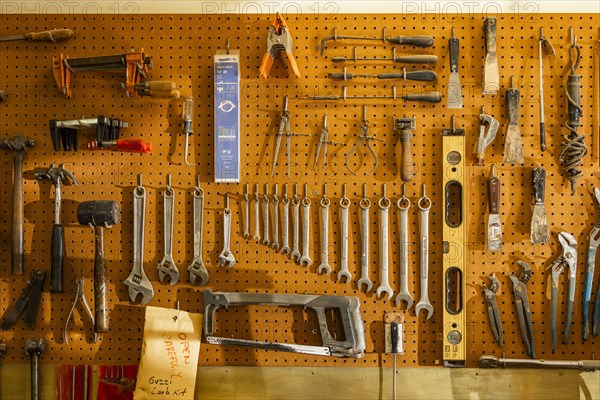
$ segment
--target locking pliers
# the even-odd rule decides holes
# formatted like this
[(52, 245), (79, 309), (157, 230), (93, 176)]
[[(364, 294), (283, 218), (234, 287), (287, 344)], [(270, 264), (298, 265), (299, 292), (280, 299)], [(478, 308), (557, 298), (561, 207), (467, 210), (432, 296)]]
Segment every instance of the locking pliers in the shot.
[(263, 78), (268, 78), (270, 70), (273, 64), (274, 60), (280, 52), (285, 52), (289, 63), (295, 76), (300, 79), (301, 75), (292, 52), (292, 38), (290, 34), (284, 18), (277, 12), (272, 24), (269, 28), (267, 40), (267, 51), (263, 57), (261, 65), (259, 69), (259, 76)]
[(513, 290), (515, 299), (515, 303), (519, 324), (520, 331), (523, 342), (526, 348), (526, 352), (531, 358), (535, 358), (535, 336), (531, 314), (531, 308), (528, 299), (527, 289), (526, 285), (532, 274), (532, 269), (530, 265), (523, 261), (520, 260), (516, 262), (521, 268), (521, 274), (517, 277), (514, 273), (509, 276), (513, 284)]
[(491, 286), (489, 288), (484, 285), (482, 285), (483, 292), (487, 303), (487, 307), (490, 325), (495, 338), (499, 345), (503, 348), (504, 342), (502, 321), (501, 321), (496, 299), (497, 293), (500, 288), (500, 283), (493, 272), (488, 278), (491, 282)]
[(551, 280), (552, 284), (551, 295), (551, 327), (552, 349), (554, 354), (556, 347), (556, 324), (557, 314), (558, 292), (558, 280), (560, 275), (566, 266), (568, 270), (569, 279), (568, 296), (566, 318), (564, 336), (564, 344), (568, 343), (568, 339), (572, 320), (576, 281), (577, 257), (577, 242), (575, 238), (572, 234), (565, 232), (560, 232), (558, 236), (559, 241), (562, 247), (562, 255), (557, 258), (551, 266)]

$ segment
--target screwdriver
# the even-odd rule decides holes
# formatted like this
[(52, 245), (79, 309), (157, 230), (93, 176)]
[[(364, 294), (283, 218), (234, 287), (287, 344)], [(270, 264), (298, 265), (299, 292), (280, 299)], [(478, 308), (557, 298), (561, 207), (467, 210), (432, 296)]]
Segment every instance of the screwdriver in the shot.
[(392, 50), (393, 53), (391, 58), (359, 58), (357, 55), (357, 48), (355, 47), (351, 58), (343, 56), (332, 57), (330, 61), (338, 63), (355, 61), (353, 62), (374, 61), (390, 61), (402, 63), (413, 64), (434, 64), (438, 61), (438, 57), (435, 55), (428, 55), (424, 54), (416, 55), (411, 55), (397, 56), (395, 47)]
[(23, 35), (7, 36), (0, 36), (0, 42), (7, 41), (16, 41), (20, 40), (33, 41), (37, 41), (56, 42), (65, 40), (69, 39), (73, 37), (73, 31), (69, 29), (56, 29), (52, 30), (38, 32), (31, 32)]
[(321, 56), (323, 55), (328, 41), (333, 40), (335, 41), (345, 39), (352, 40), (379, 41), (402, 45), (412, 45), (418, 47), (429, 47), (433, 45), (434, 41), (433, 37), (429, 36), (400, 36), (386, 37), (386, 30), (384, 27), (383, 36), (381, 37), (364, 37), (341, 35), (337, 35), (337, 28), (334, 28), (334, 34), (329, 36), (324, 37), (321, 41)]
[(329, 73), (328, 78), (336, 80), (350, 80), (356, 78), (366, 78), (389, 79), (399, 79), (419, 81), (433, 81), (437, 79), (437, 74), (433, 71), (428, 70), (410, 71), (407, 72), (405, 68), (403, 68), (403, 72), (399, 73), (366, 74), (348, 73), (344, 67), (344, 73)]

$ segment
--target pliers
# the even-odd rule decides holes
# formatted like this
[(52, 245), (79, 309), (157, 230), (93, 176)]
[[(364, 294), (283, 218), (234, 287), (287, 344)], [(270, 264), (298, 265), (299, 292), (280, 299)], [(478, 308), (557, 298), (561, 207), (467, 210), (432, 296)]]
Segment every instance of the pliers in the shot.
[[(589, 312), (594, 273), (595, 269), (595, 262), (597, 249), (600, 244), (600, 221), (593, 228), (589, 235), (589, 242), (586, 261), (586, 269), (583, 302), (583, 339), (587, 340), (589, 336)], [(596, 291), (593, 314), (592, 331), (593, 336), (598, 336), (599, 332), (600, 318), (600, 283), (599, 281)], [(600, 189), (594, 187), (594, 195), (599, 205), (600, 203)]]
[(300, 79), (301, 75), (292, 52), (292, 39), (284, 18), (277, 12), (272, 24), (269, 28), (267, 39), (267, 51), (263, 57), (261, 65), (259, 69), (259, 76), (263, 78), (269, 78), (269, 73), (275, 59), (281, 51), (285, 51), (289, 63), (295, 76)]
[[(95, 320), (90, 307), (86, 299), (84, 291), (84, 285), (85, 279), (82, 272), (81, 278), (76, 282), (76, 292), (74, 301), (70, 310), (67, 318), (65, 322), (63, 337), (65, 344), (68, 344), (68, 333), (67, 335), (68, 326), (74, 311), (79, 301), (83, 304), (83, 307), (90, 320), (91, 320), (92, 326), (95, 326)], [(94, 334), (93, 343), (96, 343), (97, 339), (97, 334), (94, 328)]]
[(521, 268), (521, 274), (517, 277), (514, 273), (509, 276), (513, 284), (513, 289), (515, 300), (515, 306), (516, 308), (521, 336), (526, 348), (526, 352), (531, 358), (535, 358), (535, 336), (533, 328), (530, 305), (528, 299), (527, 289), (526, 285), (532, 274), (532, 269), (530, 265), (523, 261), (519, 260), (517, 263)]
[(483, 291), (487, 305), (489, 320), (493, 334), (500, 347), (504, 345), (502, 321), (501, 321), (496, 299), (497, 293), (501, 285), (493, 272), (488, 278), (491, 282), (491, 287), (482, 286)]
[(558, 236), (559, 241), (563, 249), (562, 255), (557, 258), (551, 266), (551, 279), (552, 283), (551, 296), (551, 328), (552, 350), (554, 354), (556, 347), (556, 324), (557, 314), (558, 292), (558, 282), (559, 276), (566, 266), (569, 271), (569, 282), (568, 297), (564, 337), (564, 343), (567, 344), (571, 326), (575, 293), (577, 265), (577, 242), (575, 238), (572, 234), (565, 232), (560, 232)]

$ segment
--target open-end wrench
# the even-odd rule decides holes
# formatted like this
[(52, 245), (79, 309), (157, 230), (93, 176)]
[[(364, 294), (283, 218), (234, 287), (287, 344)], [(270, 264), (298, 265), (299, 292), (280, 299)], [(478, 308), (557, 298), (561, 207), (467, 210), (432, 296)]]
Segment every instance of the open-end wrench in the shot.
[(138, 186), (134, 189), (133, 194), (134, 201), (133, 204), (133, 267), (130, 274), (124, 283), (127, 286), (131, 302), (136, 302), (138, 295), (142, 294), (141, 304), (148, 304), (155, 294), (151, 283), (144, 272), (143, 265), (144, 243), (145, 210), (146, 198), (146, 191), (142, 184), (142, 176), (140, 172), (138, 179)]
[(369, 292), (373, 286), (372, 282), (369, 278), (369, 211), (371, 206), (371, 202), (367, 196), (367, 185), (363, 183), (363, 198), (361, 199), (359, 204), (361, 208), (361, 276), (357, 283), (359, 291), (364, 284), (366, 287), (365, 292)]
[(340, 270), (337, 275), (338, 282), (349, 283), (352, 278), (348, 268), (348, 246), (349, 236), (348, 231), (349, 207), (351, 203), (347, 196), (347, 191), (346, 182), (343, 185), (343, 195), (340, 200), (341, 222), (341, 247), (340, 266)]
[(223, 213), (223, 232), (224, 238), (223, 245), (223, 249), (219, 256), (220, 265), (228, 268), (232, 268), (235, 264), (236, 260), (230, 248), (231, 222), (231, 210), (229, 207), (229, 195), (227, 192), (225, 195), (225, 207)]
[(420, 224), (420, 283), (421, 297), (415, 308), (415, 314), (418, 315), (422, 309), (427, 310), (427, 320), (431, 318), (434, 312), (434, 309), (429, 300), (428, 295), (428, 266), (429, 244), (428, 222), (430, 209), (432, 204), (430, 199), (426, 195), (426, 188), (424, 183), (423, 185), (423, 195), (419, 200), (417, 204), (420, 211), (420, 216), (419, 220)]
[(328, 275), (333, 271), (328, 261), (329, 255), (329, 213), (330, 201), (326, 194), (327, 187), (324, 183), (324, 190), (322, 199), (320, 200), (321, 212), (321, 239), (321, 263), (317, 270), (318, 274), (324, 273)]
[(243, 226), (243, 237), (247, 239), (248, 238), (250, 237), (249, 230), (249, 193), (248, 184), (245, 185), (244, 204)]
[(208, 272), (203, 262), (202, 257), (203, 216), (204, 198), (204, 191), (200, 186), (200, 178), (198, 175), (198, 182), (193, 194), (193, 207), (194, 229), (193, 237), (194, 243), (194, 252), (193, 261), (187, 269), (189, 273), (189, 280), (193, 285), (198, 277), (200, 280), (200, 286), (204, 286), (209, 280)]
[(301, 254), (299, 250), (300, 223), (299, 218), (299, 214), (300, 200), (298, 195), (297, 184), (294, 184), (294, 195), (292, 199), (292, 218), (293, 222), (292, 239), (292, 250), (291, 257), (294, 262), (298, 263), (300, 262)]
[(259, 242), (261, 238), (260, 237), (259, 208), (260, 201), (258, 188), (258, 184), (255, 185), (254, 204), (253, 206), (254, 210), (254, 224), (255, 222), (253, 240)]
[(287, 182), (284, 186), (284, 193), (281, 201), (283, 209), (282, 218), (282, 245), (280, 250), (282, 254), (290, 254), (289, 239), (289, 210), (290, 200), (288, 196), (288, 186)]
[(406, 196), (406, 191), (405, 184), (403, 184), (403, 193), (401, 198), (397, 202), (397, 207), (399, 208), (400, 214), (399, 218), (400, 224), (400, 290), (395, 300), (395, 305), (399, 306), (402, 301), (406, 301), (406, 310), (409, 310), (412, 306), (414, 301), (408, 287), (408, 239), (408, 211), (411, 204), (410, 200)]
[(387, 293), (387, 300), (391, 299), (394, 293), (389, 283), (389, 271), (388, 267), (389, 257), (388, 253), (389, 245), (389, 231), (388, 227), (389, 223), (389, 209), (391, 205), (391, 200), (386, 197), (386, 184), (383, 184), (383, 194), (378, 203), (380, 208), (379, 213), (380, 236), (379, 239), (380, 267), (380, 284), (376, 291), (377, 298), (381, 298), (382, 293)]
[(272, 199), (273, 205), (273, 240), (271, 244), (272, 248), (277, 251), (280, 247), (279, 238), (279, 207), (278, 188), (278, 184), (276, 183), (274, 188), (273, 201)]
[(262, 244), (268, 247), (270, 243), (269, 236), (269, 200), (270, 202), (269, 195), (269, 187), (268, 182), (265, 186), (265, 193), (262, 200), (263, 204), (263, 235)]
[(303, 209), (302, 215), (303, 219), (302, 226), (302, 255), (298, 263), (302, 266), (310, 267), (313, 263), (309, 256), (310, 248), (310, 211), (311, 200), (308, 196), (308, 186), (306, 183), (304, 186), (304, 197), (302, 200), (302, 205)]
[(167, 275), (170, 279), (170, 285), (175, 285), (179, 279), (179, 271), (173, 260), (172, 253), (173, 226), (174, 214), (174, 191), (171, 186), (171, 174), (167, 174), (167, 186), (163, 194), (164, 218), (164, 254), (163, 258), (157, 267), (159, 276), (159, 280), (161, 284)]

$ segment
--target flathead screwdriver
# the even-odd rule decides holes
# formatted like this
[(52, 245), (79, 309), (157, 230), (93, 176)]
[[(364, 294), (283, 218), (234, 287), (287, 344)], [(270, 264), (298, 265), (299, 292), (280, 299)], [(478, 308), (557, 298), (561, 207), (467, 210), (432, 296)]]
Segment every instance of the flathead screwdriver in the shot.
[(332, 73), (328, 74), (328, 78), (336, 80), (350, 80), (356, 78), (366, 78), (389, 79), (400, 79), (418, 81), (433, 81), (437, 79), (437, 74), (433, 71), (428, 70), (410, 71), (406, 71), (405, 68), (403, 72), (395, 73), (370, 74), (350, 73), (345, 71), (342, 73)]

